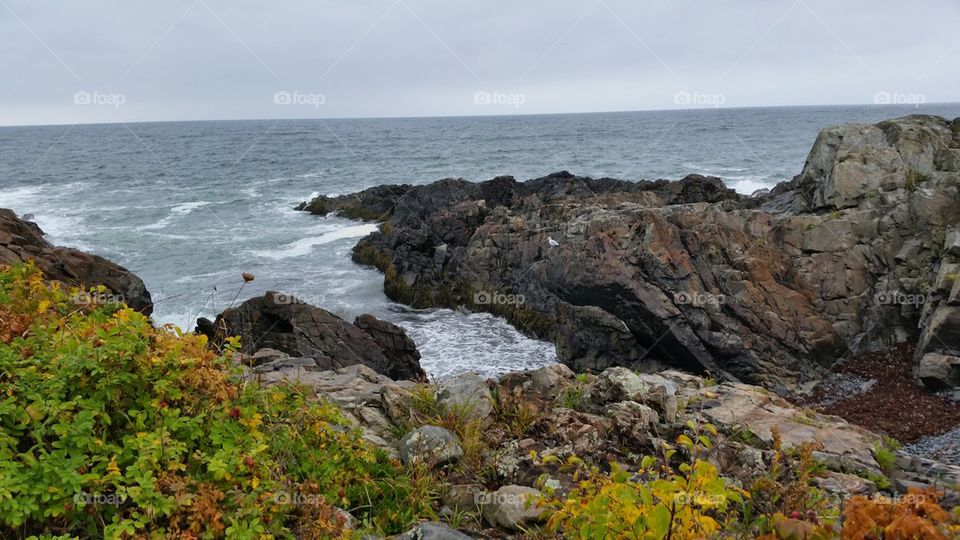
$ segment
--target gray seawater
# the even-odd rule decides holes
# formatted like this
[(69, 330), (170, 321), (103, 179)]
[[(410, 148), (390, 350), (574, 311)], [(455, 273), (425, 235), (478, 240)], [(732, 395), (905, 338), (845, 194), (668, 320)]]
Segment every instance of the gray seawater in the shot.
[(382, 292), (382, 275), (350, 261), (350, 248), (374, 226), (335, 217), (320, 218), (291, 210), (294, 205), (318, 194), (343, 194), (386, 183), (427, 183), (447, 176), (483, 180), (506, 173), (525, 180), (561, 170), (584, 175), (633, 179), (678, 179), (690, 173), (714, 174), (745, 194), (797, 175), (820, 128), (847, 122), (872, 122), (917, 111), (960, 118), (960, 105), (927, 105), (920, 107), (847, 107), (736, 109), (529, 116), (384, 119), (184, 122), (0, 128), (0, 206), (31, 214), (54, 243), (78, 247), (113, 259), (142, 277), (156, 300), (155, 321), (191, 329), (197, 316), (211, 317), (229, 305), (241, 286), (241, 272), (254, 273), (257, 279), (243, 289), (238, 302), (271, 289), (291, 293), (349, 319), (369, 312), (405, 327), (422, 351), (424, 368), (436, 378), (471, 369), (489, 376), (540, 365), (555, 360), (553, 345), (523, 337), (504, 321), (488, 315), (446, 310), (413, 310), (391, 303)]

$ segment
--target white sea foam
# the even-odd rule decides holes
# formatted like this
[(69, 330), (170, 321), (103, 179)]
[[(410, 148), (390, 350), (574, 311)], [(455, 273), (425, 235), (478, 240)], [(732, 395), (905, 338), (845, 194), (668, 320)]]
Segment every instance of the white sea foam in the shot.
[(365, 236), (377, 230), (377, 226), (373, 224), (364, 224), (345, 227), (316, 236), (307, 237), (288, 244), (281, 248), (273, 250), (255, 250), (251, 252), (254, 256), (273, 259), (284, 259), (303, 256), (309, 254), (315, 246), (332, 243), (340, 240), (361, 237)]

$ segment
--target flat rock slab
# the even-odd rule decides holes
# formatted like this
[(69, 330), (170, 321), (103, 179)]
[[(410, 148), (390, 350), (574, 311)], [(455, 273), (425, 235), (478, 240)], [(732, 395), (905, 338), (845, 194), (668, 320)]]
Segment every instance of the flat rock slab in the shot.
[(847, 460), (851, 460), (870, 469), (879, 469), (878, 465), (871, 452), (871, 445), (879, 438), (872, 433), (836, 417), (799, 409), (773, 394), (761, 388), (737, 383), (727, 383), (701, 390), (699, 394), (703, 401), (703, 415), (718, 426), (736, 430), (745, 428), (768, 445), (773, 442), (773, 428), (779, 429), (781, 441), (785, 447), (796, 447), (808, 442), (821, 442), (826, 452)]

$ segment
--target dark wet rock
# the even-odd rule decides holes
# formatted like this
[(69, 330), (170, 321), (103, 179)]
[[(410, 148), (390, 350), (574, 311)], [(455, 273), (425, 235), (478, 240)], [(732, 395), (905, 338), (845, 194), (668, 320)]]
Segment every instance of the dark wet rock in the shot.
[(353, 325), (323, 309), (306, 304), (289, 295), (269, 291), (263, 296), (253, 298), (220, 314), (214, 322), (198, 320), (197, 331), (208, 336), (215, 345), (222, 343), (225, 337), (237, 336), (241, 338), (242, 352), (251, 355), (267, 347), (291, 356), (313, 358), (319, 370), (331, 370), (358, 364), (362, 364), (394, 379), (422, 379), (425, 375), (419, 364), (420, 356), (413, 343), (401, 328), (368, 315), (360, 316)]
[(147, 315), (151, 314), (153, 309), (152, 299), (141, 279), (126, 269), (101, 257), (70, 248), (54, 246), (45, 240), (43, 231), (34, 223), (20, 219), (10, 210), (0, 208), (0, 264), (9, 264), (33, 260), (47, 279), (61, 282), (67, 286), (76, 286), (87, 289), (101, 285), (105, 286), (112, 301), (120, 301)]

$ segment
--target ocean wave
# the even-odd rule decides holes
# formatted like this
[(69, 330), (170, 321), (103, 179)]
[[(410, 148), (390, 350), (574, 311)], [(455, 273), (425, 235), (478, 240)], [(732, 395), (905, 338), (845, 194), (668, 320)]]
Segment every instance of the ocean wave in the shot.
[(273, 250), (254, 250), (250, 253), (258, 257), (273, 259), (284, 259), (298, 257), (309, 254), (315, 246), (332, 243), (340, 240), (361, 237), (365, 236), (377, 230), (377, 226), (373, 224), (364, 224), (346, 227), (325, 233), (318, 236), (312, 236), (295, 241), (281, 248)]

